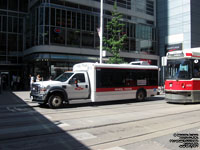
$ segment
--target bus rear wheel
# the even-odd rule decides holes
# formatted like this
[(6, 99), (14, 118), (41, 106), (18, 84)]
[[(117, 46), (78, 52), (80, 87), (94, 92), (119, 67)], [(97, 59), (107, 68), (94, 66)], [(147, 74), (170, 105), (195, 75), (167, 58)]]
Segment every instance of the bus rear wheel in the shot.
[(146, 95), (144, 90), (140, 90), (137, 92), (136, 99), (139, 101), (143, 101), (145, 99)]

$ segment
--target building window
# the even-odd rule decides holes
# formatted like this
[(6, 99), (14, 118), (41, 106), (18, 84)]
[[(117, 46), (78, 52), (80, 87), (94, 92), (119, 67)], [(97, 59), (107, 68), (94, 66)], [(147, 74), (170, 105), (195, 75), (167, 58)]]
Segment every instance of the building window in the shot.
[(56, 10), (56, 26), (61, 26), (61, 10), (57, 9)]
[(0, 9), (7, 9), (7, 6), (8, 0), (0, 0)]
[(83, 33), (82, 31), (82, 47), (87, 47), (94, 48), (94, 32), (88, 32), (84, 31)]
[(6, 33), (0, 33), (0, 55), (6, 55)]
[[(104, 3), (108, 4), (113, 5), (115, 1), (117, 2), (117, 6), (124, 8), (131, 9), (131, 0), (114, 0), (116, 1), (112, 0), (104, 0)], [(100, 2), (100, 0), (94, 0), (92, 1), (96, 1)]]
[(81, 14), (79, 13), (77, 13), (77, 29), (81, 29)]
[(18, 37), (18, 51), (23, 51), (23, 37), (24, 36), (20, 35)]
[(136, 51), (136, 40), (134, 39), (130, 39), (130, 51)]
[(39, 44), (43, 45), (43, 41), (44, 33), (44, 26), (39, 26)]
[(17, 33), (18, 31), (18, 18), (14, 17), (13, 18), (13, 32)]
[(62, 10), (62, 16), (61, 25), (62, 27), (66, 27), (66, 11), (64, 10)]
[(19, 33), (23, 33), (23, 28), (24, 30), (23, 23), (23, 18), (19, 18), (19, 24), (18, 29), (19, 27), (18, 31)]
[(2, 26), (2, 31), (5, 31), (6, 33), (7, 29), (7, 16), (3, 16), (3, 21), (2, 22), (3, 28)]
[(24, 12), (28, 12), (28, 0), (19, 0), (19, 11)]
[(8, 34), (8, 53), (10, 54), (14, 54), (12, 53), (17, 51), (17, 34)]
[(86, 30), (86, 15), (84, 14), (82, 14), (82, 30)]
[(72, 28), (75, 29), (76, 29), (76, 18), (77, 20), (76, 13), (74, 12), (72, 12), (72, 19), (71, 24), (72, 22)]
[(149, 0), (147, 0), (146, 3), (146, 14), (154, 16), (154, 2)]
[(67, 45), (73, 46), (77, 46), (80, 47), (80, 30), (72, 30), (68, 29), (67, 32)]
[(8, 17), (8, 32), (12, 32), (12, 17)]
[(45, 25), (49, 25), (49, 8), (47, 6), (45, 9)]
[(44, 42), (45, 44), (49, 44), (49, 26), (45, 26), (44, 38)]
[(68, 28), (72, 28), (71, 21), (72, 23), (71, 19), (72, 21), (71, 14), (72, 12), (71, 11), (67, 11), (67, 26)]
[(40, 25), (44, 25), (44, 7), (40, 7)]
[(100, 40), (99, 36), (97, 32), (95, 32), (95, 48), (99, 48), (100, 44)]
[(86, 30), (89, 31), (91, 30), (91, 22), (90, 15), (86, 15), (86, 20), (87, 18), (86, 23)]
[(17, 11), (18, 9), (18, 0), (8, 0), (8, 9), (10, 10)]
[(54, 26), (55, 26), (55, 8), (51, 8), (51, 25)]
[(60, 27), (51, 27), (51, 34), (50, 35), (51, 39), (51, 43), (54, 44), (63, 44), (64, 46), (65, 42), (65, 29)]

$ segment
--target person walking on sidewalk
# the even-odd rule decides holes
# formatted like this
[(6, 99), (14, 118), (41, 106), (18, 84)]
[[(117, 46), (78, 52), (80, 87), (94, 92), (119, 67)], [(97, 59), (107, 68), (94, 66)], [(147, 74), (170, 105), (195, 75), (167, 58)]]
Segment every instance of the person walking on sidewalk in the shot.
[(33, 82), (34, 82), (34, 75), (33, 77), (30, 73), (29, 77), (30, 79), (30, 90), (31, 90)]
[(39, 74), (38, 74), (36, 78), (36, 82), (42, 81), (41, 80), (41, 78)]

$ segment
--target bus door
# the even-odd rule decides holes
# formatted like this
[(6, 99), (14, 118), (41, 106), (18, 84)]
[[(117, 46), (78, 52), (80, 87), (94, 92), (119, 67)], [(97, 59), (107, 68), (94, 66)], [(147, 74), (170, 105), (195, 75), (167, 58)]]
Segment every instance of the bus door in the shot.
[(82, 99), (87, 98), (88, 98), (89, 94), (89, 85), (88, 81), (86, 77), (86, 73), (77, 73), (70, 79), (69, 84), (67, 88), (68, 98), (71, 99), (77, 99), (75, 98), (79, 99), (84, 98)]

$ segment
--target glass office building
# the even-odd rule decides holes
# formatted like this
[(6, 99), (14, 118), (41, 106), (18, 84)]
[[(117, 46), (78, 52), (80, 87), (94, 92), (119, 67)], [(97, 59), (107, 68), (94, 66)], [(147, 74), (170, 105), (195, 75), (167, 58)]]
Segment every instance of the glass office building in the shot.
[(199, 11), (200, 1), (194, 0), (158, 0), (157, 3), (157, 27), (159, 35), (159, 49), (161, 56), (165, 56), (167, 51), (172, 50), (178, 50), (197, 47), (200, 47), (200, 36), (199, 19), (200, 15)]
[[(4, 42), (4, 46), (6, 46), (5, 61), (0, 61), (2, 63), (7, 65), (12, 62), (8, 61), (12, 58), (8, 54), (16, 54), (16, 58), (17, 64), (23, 64), (24, 66), (23, 71), (28, 74), (30, 73), (34, 75), (39, 74), (46, 79), (50, 76), (55, 76), (65, 71), (70, 70), (74, 64), (82, 62), (99, 62), (99, 37), (97, 31), (100, 25), (100, 0), (80, 0), (82, 1), (74, 0), (28, 0), (28, 7), (25, 2), (22, 6), (27, 6), (26, 11), (21, 13), (20, 8), (17, 9), (18, 16), (20, 19), (23, 14), (22, 21), (17, 21), (18, 29), (16, 35), (17, 37), (15, 41), (17, 45), (12, 44), (8, 44), (9, 38), (8, 34), (10, 33), (9, 26), (10, 24), (1, 17), (0, 21), (2, 21), (1, 25), (9, 27), (5, 30), (6, 35), (6, 42)], [(123, 19), (120, 21), (125, 24), (123, 31), (128, 37), (120, 54), (124, 59), (127, 62), (138, 60), (147, 60), (155, 65), (159, 64), (159, 58), (157, 49), (156, 14), (156, 0), (104, 0), (104, 31), (103, 36), (108, 37), (109, 35), (106, 29), (106, 25), (111, 19), (111, 12), (113, 8), (114, 1), (117, 2), (118, 11), (123, 15)], [(10, 53), (9, 46), (17, 47), (16, 52)], [(110, 55), (108, 54), (102, 59), (105, 63)], [(14, 32), (16, 26), (12, 25), (12, 32)], [(22, 5), (20, 0), (18, 0), (18, 7)], [(8, 13), (9, 9), (5, 9), (4, 13)], [(5, 3), (5, 0), (0, 0), (0, 3)], [(6, 5), (7, 8), (9, 6), (9, 2)], [(13, 19), (11, 23), (16, 23)], [(0, 37), (5, 35), (2, 34)], [(8, 15), (7, 18), (9, 20)]]
[[(61, 74), (60, 73), (67, 70), (71, 70), (73, 65), (80, 62), (99, 62), (99, 37), (96, 29), (99, 28), (100, 22), (100, 0), (85, 0), (77, 2), (70, 0), (63, 1), (53, 0), (41, 0), (39, 1), (30, 1), (30, 12), (26, 19), (27, 26), (26, 31), (25, 60), (30, 66), (30, 71), (34, 74), (39, 73), (44, 76)], [(148, 58), (153, 63), (157, 65), (158, 58), (156, 46), (157, 42), (156, 40), (155, 15), (155, 2), (151, 0), (116, 0), (118, 9), (123, 16), (122, 22), (126, 25), (123, 30), (127, 35), (128, 37), (125, 43), (124, 47), (121, 51), (121, 56), (128, 62), (136, 60), (143, 60)], [(109, 36), (105, 27), (106, 27), (107, 22), (111, 20), (111, 12), (113, 8), (114, 0), (104, 0), (104, 37)], [(107, 61), (105, 57), (103, 61)]]
[(157, 3), (157, 23), (158, 37), (159, 41), (158, 48), (160, 52), (160, 56), (165, 56), (168, 51), (176, 50), (180, 50), (189, 48), (200, 47), (200, 30), (199, 26), (200, 20), (199, 21), (200, 15), (199, 7), (200, 5), (200, 1), (194, 0), (158, 0)]
[(23, 58), (24, 42), (25, 20), (25, 17), (28, 13), (28, 0), (0, 0), (0, 75), (2, 75), (2, 82), (5, 82), (5, 86), (10, 85), (11, 81), (11, 76), (14, 74), (23, 77), (23, 70), (25, 67), (23, 62)]

